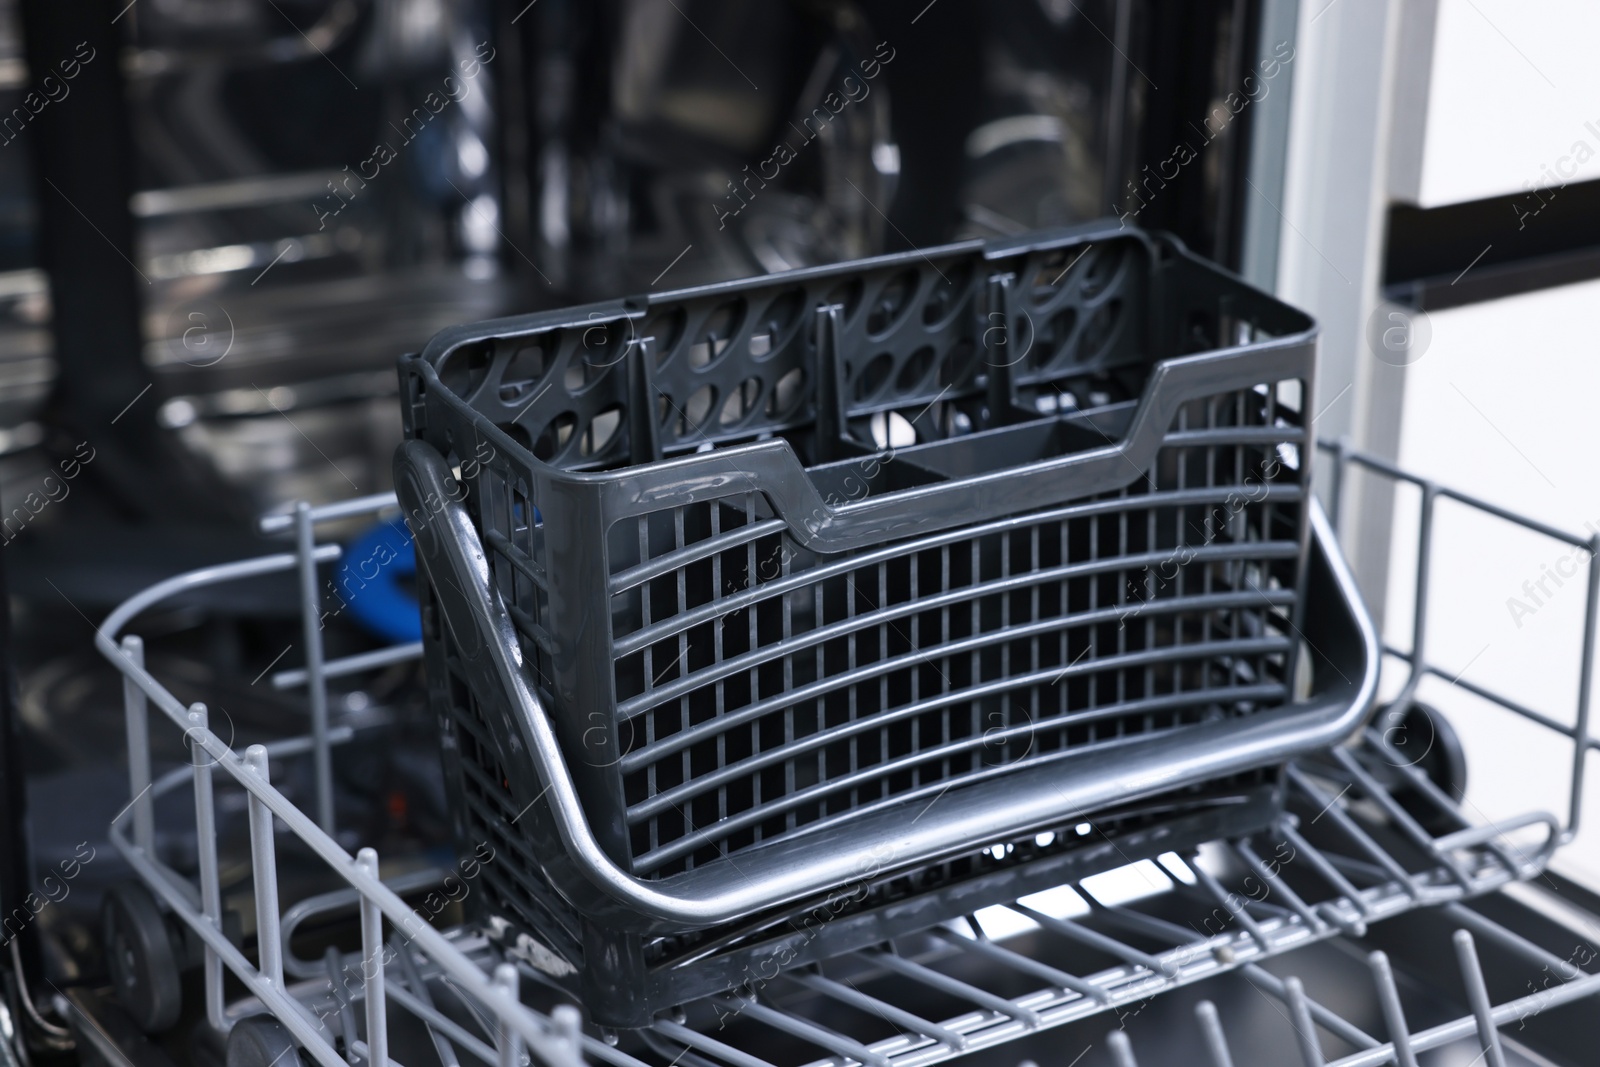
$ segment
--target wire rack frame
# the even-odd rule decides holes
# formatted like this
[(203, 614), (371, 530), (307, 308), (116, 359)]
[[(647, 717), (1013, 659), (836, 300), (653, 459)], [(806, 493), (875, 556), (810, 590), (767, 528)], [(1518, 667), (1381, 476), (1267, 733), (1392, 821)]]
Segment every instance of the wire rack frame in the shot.
[[(190, 571), (152, 586), (115, 608), (95, 634), (96, 647), (123, 673), (131, 800), (111, 825), (111, 840), (137, 874), (204, 943), (204, 989), (207, 1021), (223, 1033), (241, 1016), (224, 1004), (223, 967), (228, 969), (322, 1067), (342, 1067), (347, 1063), (394, 1064), (387, 1042), (389, 1001), (406, 999), (388, 990), (382, 920), (387, 917), (410, 951), (423, 953), (492, 1019), (496, 1063), (509, 1067), (531, 1055), (550, 1067), (573, 1067), (582, 1062), (577, 1010), (565, 1005), (547, 1017), (522, 1005), (517, 968), (502, 962), (487, 970), (469, 959), (445, 936), (422, 921), (380, 877), (377, 852), (363, 847), (354, 858), (333, 839), (331, 756), (334, 743), (346, 738), (328, 727), (326, 678), (353, 669), (348, 661), (323, 662), (316, 566), (340, 557), (338, 545), (314, 545), (316, 524), (394, 507), (393, 495), (364, 498), (317, 510), (301, 503), (290, 518), (263, 521), (264, 529), (294, 528), (297, 551)], [(142, 640), (120, 632), (140, 613), (179, 594), (202, 587), (298, 570), (304, 613), (313, 733), (274, 746), (251, 745), (241, 757), (211, 729), (204, 703), (184, 705), (145, 669)], [(359, 899), (361, 947), (358, 960), (365, 1040), (348, 1027), (338, 1036), (286, 988), (276, 870), (277, 820), (346, 883)], [(251, 960), (223, 934), (215, 797), (217, 773), (246, 792), (258, 939), (258, 960)], [(154, 847), (154, 798), (187, 778), (192, 780), (195, 798), (198, 886), (159, 860)], [(269, 782), (270, 760), (308, 751), (315, 760), (318, 820), (310, 818)], [(153, 703), (183, 734), (191, 753), (190, 766), (152, 782), (149, 703)], [(345, 1037), (345, 1055), (336, 1050), (335, 1036)]]
[[(1318, 441), (1318, 448), (1332, 457), (1332, 479), (1327, 490), (1328, 509), (1335, 531), (1339, 531), (1351, 468), (1355, 466), (1398, 484), (1415, 485), (1421, 493), (1417, 564), (1413, 590), (1414, 608), (1410, 651), (1383, 643), (1384, 654), (1407, 663), (1409, 671), (1402, 690), (1388, 706), (1380, 726), (1387, 732), (1410, 710), (1423, 679), (1433, 676), (1569, 739), (1572, 743), (1571, 781), (1567, 816), (1561, 830), (1561, 844), (1571, 841), (1580, 827), (1587, 754), (1600, 746), (1590, 731), (1596, 637), (1600, 627), (1600, 531), (1585, 537), (1521, 515), (1477, 497), (1411, 473), (1382, 458), (1356, 450), (1343, 438), (1330, 442)], [(1587, 552), (1586, 594), (1574, 725), (1569, 726), (1512, 698), (1488, 690), (1433, 662), (1427, 654), (1429, 595), (1433, 574), (1433, 546), (1437, 504), (1450, 499), (1479, 513)]]
[[(204, 942), (207, 1017), (221, 1031), (251, 1011), (269, 1010), (324, 1067), (350, 1062), (388, 1063), (386, 1010), (393, 1005), (424, 1020), (443, 1064), (454, 1067), (458, 1052), (507, 1067), (528, 1055), (564, 1067), (586, 1058), (625, 1067), (651, 1063), (580, 1029), (576, 1010), (560, 1005), (544, 1016), (519, 1003), (517, 970), (471, 930), (443, 933), (418, 924), (395, 890), (377, 878), (377, 857), (369, 848), (352, 857), (333, 840), (331, 750), (350, 735), (327, 721), (327, 681), (417, 657), (418, 645), (403, 645), (327, 662), (322, 653), (317, 565), (339, 558), (338, 546), (315, 544), (317, 524), (391, 510), (395, 498), (385, 494), (263, 519), (263, 532), (293, 531), (296, 551), (192, 572), (153, 586), (117, 608), (96, 635), (97, 647), (125, 674), (131, 805), (112, 825), (113, 842), (137, 873)], [(1367, 924), (1424, 905), (1446, 906), (1538, 873), (1576, 829), (1583, 778), (1575, 772), (1567, 821), (1540, 812), (1489, 826), (1472, 825), (1453, 801), (1387, 743), (1382, 719), (1353, 747), (1289, 769), (1286, 789), (1317, 810), (1338, 845), (1308, 840), (1308, 829), (1288, 814), (1264, 838), (1289, 843), (1324, 895), (1318, 900), (1278, 875), (1249, 838), (1214, 844), (1233, 864), (1272, 888), (1264, 898), (1241, 897), (1191, 856), (1173, 890), (1228, 922), (1212, 937), (1129, 906), (1102, 903), (1081, 882), (1072, 887), (1092, 911), (1084, 921), (1043, 914), (1021, 900), (1004, 908), (1053, 935), (1116, 958), (1119, 965), (1081, 976), (1024, 955), (987, 936), (977, 918), (934, 931), (914, 951), (895, 943), (846, 957), (841, 965), (892, 973), (899, 988), (954, 996), (969, 1008), (938, 1022), (814, 968), (782, 976), (815, 997), (869, 1011), (895, 1024), (896, 1036), (870, 1041), (831, 1029), (762, 989), (727, 995), (710, 1005), (819, 1050), (819, 1064), (918, 1067), (1098, 1013), (1230, 970), (1276, 982), (1258, 964), (1315, 940), (1363, 933)], [(192, 588), (292, 570), (300, 579), (307, 666), (274, 674), (275, 688), (307, 687), (312, 733), (236, 754), (208, 728), (204, 705), (184, 706), (145, 670), (137, 636), (116, 637), (138, 613)], [(253, 962), (222, 935), (213, 793), (218, 768), (248, 793), (260, 956)], [(1280, 982), (1288, 1008), (1365, 1050), (1337, 1064), (1406, 1063), (1404, 1048), (1425, 1049), (1516, 1016), (1526, 1004), (1474, 1005), (1474, 1016), (1413, 1035), (1393, 1018), (1386, 1045)], [(1441, 496), (1593, 552), (1600, 544), (1512, 514), (1335, 443), (1332, 509), (1352, 464), (1420, 486), (1425, 494), (1417, 586), (1422, 604), (1430, 572), (1433, 505)], [(326, 977), (314, 976), (287, 952), (292, 927), (317, 907), (355, 903), (361, 912), (362, 950), (325, 963)], [(273, 816), (324, 860), (349, 888), (320, 901), (295, 902), (282, 914), (276, 897)], [(193, 782), (200, 846), (198, 887), (160, 862), (153, 849), (153, 798)], [(730, 1043), (691, 1023), (694, 1004), (645, 1033), (659, 1060), (770, 1067), (754, 1045)], [(1591, 562), (1578, 716), (1573, 727), (1462, 680), (1455, 684), (1572, 740), (1578, 772), (1588, 746), (1589, 673), (1600, 583)], [(317, 819), (299, 810), (268, 782), (268, 762), (307, 752), (314, 758)], [(148, 702), (185, 732), (193, 764), (151, 781)], [(1006, 997), (952, 977), (948, 963), (971, 958), (1044, 983), (1030, 995)], [(1424, 675), (1448, 676), (1425, 657), (1426, 613), (1419, 607), (1412, 651), (1385, 650), (1411, 665), (1408, 683), (1389, 714), (1401, 715)], [(350, 969), (360, 969), (360, 989), (337, 1004), (346, 1052), (341, 1056), (314, 1008)], [(1397, 799), (1383, 768), (1396, 769), (1412, 796), (1457, 829), (1432, 834)], [(473, 1034), (434, 1003), (429, 985), (441, 979), (484, 1023)], [(1408, 865), (1358, 817), (1358, 810), (1379, 810), (1423, 869)], [(1215, 1011), (1199, 1019), (1215, 1064), (1231, 1063)], [(1545, 1006), (1596, 992), (1589, 975), (1540, 994)], [(1541, 951), (1462, 908), (1463, 921), (1536, 957)], [(222, 967), (227, 966), (252, 993), (245, 1002), (223, 1005)], [(1532, 826), (1546, 832), (1531, 854), (1511, 836)], [(1123, 1063), (1137, 1062), (1121, 1033), (1110, 1046)], [(385, 967), (382, 916), (395, 926)], [(359, 1007), (370, 1040), (361, 1040), (353, 1014)]]

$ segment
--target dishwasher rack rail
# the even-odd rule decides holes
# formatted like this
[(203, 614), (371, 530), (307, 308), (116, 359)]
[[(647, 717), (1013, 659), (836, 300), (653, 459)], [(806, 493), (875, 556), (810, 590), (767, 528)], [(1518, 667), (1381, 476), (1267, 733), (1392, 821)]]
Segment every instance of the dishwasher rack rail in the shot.
[[(422, 1021), (433, 1039), (426, 1062), (517, 1065), (525, 1053), (552, 1067), (587, 1061), (626, 1067), (922, 1066), (1134, 1005), (1172, 989), (1231, 973), (1261, 978), (1264, 964), (1313, 943), (1363, 937), (1372, 925), (1423, 908), (1441, 909), (1472, 935), (1549, 966), (1552, 957), (1459, 904), (1537, 875), (1576, 829), (1583, 777), (1575, 773), (1568, 818), (1537, 812), (1500, 822), (1477, 821), (1385, 739), (1426, 676), (1451, 677), (1426, 656), (1426, 612), (1419, 609), (1412, 651), (1385, 650), (1410, 669), (1401, 695), (1352, 745), (1295, 762), (1284, 773), (1286, 812), (1268, 831), (1175, 855), (1160, 829), (1110, 840), (1085, 821), (1075, 832), (1126, 864), (1121, 874), (1146, 878), (1147, 893), (1110, 892), (1103, 875), (1079, 877), (1063, 866), (1058, 888), (806, 969), (760, 968), (734, 993), (684, 1005), (631, 1036), (583, 1027), (578, 1012), (524, 962), (512, 963), (481, 930), (438, 930), (419, 922), (402, 898), (427, 877), (380, 880), (372, 849), (352, 856), (334, 840), (330, 773), (334, 748), (349, 736), (328, 714), (328, 681), (415, 658), (414, 644), (325, 662), (320, 641), (317, 566), (340, 556), (337, 545), (316, 545), (317, 525), (393, 509), (393, 496), (375, 496), (263, 520), (264, 530), (294, 530), (296, 551), (190, 572), (150, 588), (113, 611), (95, 640), (125, 676), (131, 804), (113, 823), (113, 841), (142, 879), (204, 943), (207, 1020), (222, 1033), (251, 1013), (270, 1012), (321, 1065), (395, 1063), (387, 1039), (391, 1010)], [(299, 574), (307, 646), (305, 667), (275, 673), (275, 688), (307, 688), (312, 733), (237, 754), (209, 728), (204, 704), (184, 705), (144, 668), (141, 641), (123, 632), (139, 613), (190, 589), (268, 574)], [(1389, 1062), (1472, 1034), (1488, 1048), (1494, 1027), (1528, 1009), (1527, 998), (1474, 999), (1472, 1015), (1414, 1033), (1394, 1014), (1385, 1043), (1283, 983), (1260, 981), (1292, 1015), (1355, 1049), (1339, 1067)], [(247, 793), (259, 952), (247, 957), (222, 932), (214, 796), (218, 773)], [(1417, 589), (1425, 600), (1431, 569), (1432, 501), (1448, 496), (1486, 514), (1583, 546), (1600, 547), (1410, 475), (1335, 443), (1333, 511), (1352, 464), (1417, 483), (1425, 492)], [(161, 862), (153, 847), (153, 799), (190, 784), (199, 834), (198, 886)], [(348, 888), (280, 910), (275, 875), (276, 837), (295, 836), (323, 860)], [(361, 948), (315, 963), (294, 957), (288, 937), (309, 912), (344, 907), (360, 911)], [(1582, 685), (1574, 727), (1459, 679), (1455, 683), (1499, 708), (1566, 736), (1580, 756), (1596, 743), (1588, 737), (1589, 685)], [(190, 745), (193, 765), (151, 780), (148, 703), (153, 702)], [(318, 819), (299, 810), (268, 781), (268, 763), (306, 755), (315, 763)], [(1600, 979), (1566, 963), (1559, 985), (1538, 992), (1546, 1006), (1600, 993)], [(1202, 1010), (1201, 1030), (1216, 1065), (1227, 1064), (1225, 1019)], [(1600, 586), (1591, 551), (1583, 668), (1588, 678)], [(224, 1003), (224, 966), (250, 991), (244, 1000)], [(1121, 1031), (1107, 1046), (1119, 1065), (1138, 1062)], [(1389, 1004), (1384, 965), (1374, 960), (1378, 994)], [(468, 1009), (468, 1021), (438, 998), (440, 990)], [(1306, 1064), (1323, 1063), (1322, 1053), (1303, 1041)], [(1468, 942), (1457, 948), (1471, 988)], [(935, 1018), (919, 1006), (931, 997), (943, 1005)]]

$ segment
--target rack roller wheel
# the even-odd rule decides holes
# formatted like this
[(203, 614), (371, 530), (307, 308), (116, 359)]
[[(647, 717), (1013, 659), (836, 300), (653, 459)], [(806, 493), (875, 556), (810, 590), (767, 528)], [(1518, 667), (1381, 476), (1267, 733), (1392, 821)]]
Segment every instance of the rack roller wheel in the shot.
[[(1408, 764), (1422, 771), (1444, 793), (1458, 803), (1464, 798), (1467, 782), (1466, 754), (1459, 737), (1444, 715), (1429, 705), (1414, 701), (1397, 724), (1387, 729), (1385, 736)], [(1458, 824), (1446, 816), (1413, 785), (1402, 778), (1396, 783), (1395, 800), (1430, 833), (1446, 834), (1460, 828)], [(1380, 709), (1378, 721), (1382, 721), (1389, 708)]]
[(225, 1067), (303, 1067), (305, 1060), (298, 1051), (298, 1046), (287, 1027), (270, 1014), (259, 1014), (240, 1019), (232, 1028), (226, 1041), (225, 1056)]
[(139, 882), (122, 882), (108, 889), (102, 905), (102, 935), (107, 967), (118, 1002), (145, 1033), (156, 1034), (173, 1027), (181, 1013), (180, 961), (184, 958), (172, 929), (149, 890)]

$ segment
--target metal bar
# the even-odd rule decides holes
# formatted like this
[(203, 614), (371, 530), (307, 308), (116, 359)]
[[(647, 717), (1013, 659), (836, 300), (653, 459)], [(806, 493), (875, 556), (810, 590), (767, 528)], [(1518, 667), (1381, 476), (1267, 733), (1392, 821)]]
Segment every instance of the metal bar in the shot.
[[(130, 793), (134, 810), (134, 841), (139, 848), (150, 855), (154, 854), (153, 808), (150, 747), (147, 697), (130, 676), (124, 674), (123, 685), (129, 766)], [(144, 665), (143, 641), (139, 636), (130, 634), (123, 637), (120, 646), (122, 654), (140, 670)]]
[(1487, 990), (1472, 936), (1467, 930), (1459, 930), (1452, 936), (1467, 993), (1469, 1003), (1477, 1024), (1479, 1041), (1487, 1061), (1487, 1067), (1507, 1067), (1498, 1032), (1492, 1018), (1492, 1001)]
[(1430, 582), (1433, 522), (1439, 487), (1429, 482), (1423, 484), (1418, 540), (1418, 558), (1414, 586), (1412, 647), (1406, 658), (1411, 670), (1400, 692), (1388, 706), (1381, 720), (1381, 726), (1385, 734), (1396, 726), (1411, 706), (1423, 676), (1422, 666), (1426, 659), (1424, 647), (1427, 633), (1428, 598)]
[[(362, 673), (369, 670), (421, 657), (423, 650), (421, 641), (391, 646), (369, 652), (343, 657), (326, 662), (323, 666), (323, 679), (329, 679)], [(306, 684), (309, 674), (303, 667), (281, 671), (272, 676), (271, 683), (274, 689), (281, 690)]]
[[(281, 923), (282, 939), (285, 968), (289, 974), (301, 978), (311, 977), (319, 973), (319, 963), (298, 958), (291, 950), (290, 945), (300, 925), (313, 915), (319, 915), (355, 906), (362, 895), (352, 887), (346, 887), (303, 898), (284, 911)], [(383, 883), (398, 894), (406, 894), (442, 883), (447, 876), (446, 872), (436, 868), (428, 868), (386, 878)]]
[(1234, 1061), (1228, 1048), (1215, 1004), (1208, 1000), (1203, 1000), (1195, 1007), (1195, 1014), (1201, 1028), (1205, 1043), (1214, 1067), (1234, 1067)]
[(1506, 950), (1555, 973), (1565, 981), (1572, 979), (1583, 973), (1568, 960), (1563, 959), (1509, 930), (1492, 920), (1458, 903), (1441, 906), (1440, 912), (1452, 921), (1470, 929)]
[(1107, 1037), (1107, 1043), (1116, 1067), (1139, 1067), (1131, 1047), (1131, 1042), (1123, 1030), (1119, 1029), (1109, 1033)]
[(1305, 1067), (1324, 1067), (1325, 1062), (1302, 983), (1298, 977), (1288, 976), (1283, 983), (1291, 1015), (1291, 1022)]
[[(1381, 458), (1356, 449), (1347, 449), (1344, 453), (1345, 462), (1358, 465), (1425, 490), (1431, 487), (1439, 496), (1457, 501), (1501, 519), (1526, 528), (1575, 547), (1583, 548), (1590, 544), (1591, 539), (1576, 535), (1528, 517), (1517, 514), (1484, 499), (1437, 484), (1426, 478), (1412, 474)], [(1338, 451), (1335, 443), (1318, 440), (1318, 447), (1328, 451)]]
[(1161, 960), (1107, 935), (1080, 925), (1069, 920), (1049, 915), (1018, 902), (1008, 905), (1010, 909), (1029, 918), (1043, 928), (1066, 938), (1099, 950), (1130, 964), (1169, 978), (1175, 974), (1175, 969), (1170, 962)]
[(888, 969), (920, 982), (938, 991), (969, 1001), (978, 1006), (1023, 1023), (1029, 1029), (1037, 1029), (1041, 1022), (1039, 1015), (1030, 1009), (890, 952), (862, 953), (863, 958), (871, 959)]
[[(1372, 914), (1370, 905), (1361, 892), (1324, 856), (1299, 834), (1288, 818), (1278, 821), (1276, 829), (1296, 850), (1297, 857), (1304, 854), (1314, 870), (1335, 889), (1340, 896), (1350, 901), (1363, 920), (1370, 919)], [(1364, 935), (1364, 926), (1359, 930), (1351, 928), (1350, 932), (1358, 936)]]
[(896, 1005), (864, 993), (853, 985), (837, 982), (819, 973), (799, 972), (785, 976), (792, 980), (851, 1006), (876, 1013), (894, 1025), (900, 1026), (914, 1034), (930, 1038), (956, 1052), (964, 1051), (969, 1044), (965, 1035), (927, 1020)]
[(1326, 930), (1327, 924), (1290, 886), (1262, 861), (1247, 839), (1229, 843), (1231, 848), (1268, 886), (1268, 894), (1275, 892), (1286, 901), (1290, 909), (1313, 931), (1320, 934)]
[(1109, 1003), (1112, 997), (1108, 990), (1084, 979), (1030, 958), (988, 940), (980, 930), (975, 930), (976, 937), (967, 938), (943, 928), (931, 931), (935, 936), (966, 951), (983, 956), (1019, 971), (1033, 975), (1063, 989), (1075, 992), (1103, 1004)]
[(499, 1059), (496, 1050), (475, 1037), (436, 1008), (430, 999), (426, 1000), (397, 984), (386, 989), (389, 997), (423, 1021), (433, 1033), (436, 1048), (440, 1049), (441, 1062), (449, 1067), (459, 1067), (459, 1060), (454, 1054), (454, 1045), (458, 1045), (490, 1067), (495, 1067)]
[(1272, 949), (1271, 942), (1257, 921), (1246, 912), (1246, 906), (1234, 903), (1232, 894), (1228, 893), (1213, 876), (1194, 860), (1187, 864), (1192, 871), (1197, 881), (1249, 935), (1257, 944), (1264, 954), (1270, 954)]
[[(1576, 738), (1574, 729), (1554, 719), (1511, 698), (1493, 692), (1472, 682), (1464, 677), (1457, 677), (1451, 672), (1432, 667), (1426, 667), (1425, 671), (1473, 694), (1498, 705), (1569, 739)], [(1386, 645), (1385, 654), (1404, 659), (1406, 654)], [(1600, 747), (1596, 742), (1590, 742), (1596, 747)]]
[(773, 1067), (769, 1063), (732, 1046), (668, 1020), (660, 1020), (652, 1027), (659, 1033), (685, 1046), (686, 1050), (697, 1048), (721, 1057), (736, 1067)]
[[(386, 510), (398, 507), (398, 500), (393, 492), (360, 497), (310, 508), (310, 521), (315, 524)], [(286, 531), (298, 522), (297, 511), (264, 516), (258, 522), (258, 528), (263, 535)]]
[(434, 1023), (435, 1016), (442, 1017), (437, 1011), (426, 983), (422, 978), (406, 942), (398, 930), (394, 930), (389, 940), (390, 950), (399, 961), (401, 980), (388, 989), (388, 994), (399, 1002), (400, 995), (407, 992), (405, 987), (409, 985), (414, 992), (415, 1001), (428, 1013), (412, 1008), (413, 1013), (428, 1026), (429, 1034), (440, 1060), (441, 1067), (460, 1067), (459, 1059), (449, 1040)]
[(1574, 747), (1568, 824), (1561, 841), (1566, 842), (1576, 836), (1580, 826), (1588, 749), (1591, 742), (1590, 725), (1597, 619), (1600, 614), (1600, 554), (1600, 533), (1590, 539), (1588, 546), (1589, 555), (1588, 582), (1581, 653), (1577, 716), (1574, 731), (1577, 742)]
[[(256, 795), (247, 793), (256, 915), (257, 938), (261, 972), (268, 980), (281, 987), (284, 980), (283, 959), (273, 824), (272, 814)], [(250, 746), (245, 755), (245, 763), (264, 783), (269, 781), (269, 761), (265, 747), (258, 744)]]
[[(1301, 994), (1311, 1018), (1340, 1039), (1360, 1049), (1378, 1048), (1382, 1043), (1333, 1011), (1315, 1000), (1304, 996), (1303, 986)], [(1264, 987), (1280, 1000), (1287, 1002), (1290, 996), (1287, 980), (1281, 980), (1257, 964), (1248, 964), (1239, 971), (1247, 980)]]
[(345, 967), (341, 955), (335, 947), (329, 946), (324, 953), (324, 964), (338, 1009), (346, 1061), (353, 1065), (357, 1064), (355, 1020), (350, 1001), (343, 984)]
[(1433, 854), (1436, 859), (1445, 866), (1456, 882), (1464, 888), (1470, 885), (1471, 877), (1451, 851), (1438, 849), (1434, 836), (1423, 829), (1409, 813), (1366, 771), (1349, 751), (1343, 748), (1333, 748), (1332, 755), (1350, 774), (1370, 800), (1376, 803), (1407, 838), (1424, 850)]
[(1394, 879), (1400, 883), (1414, 900), (1421, 900), (1421, 891), (1413, 875), (1403, 867), (1385, 850), (1378, 845), (1344, 810), (1338, 803), (1338, 797), (1328, 798), (1296, 765), (1290, 764), (1288, 771), (1290, 778), (1317, 803), (1322, 805), (1322, 813), (1332, 818), (1357, 846)]
[[(260, 796), (270, 810), (341, 878), (374, 901), (392, 923), (403, 927), (414, 915), (390, 888), (359, 870), (350, 856), (270, 784), (260, 784), (231, 750), (209, 730), (193, 724), (186, 709), (146, 672), (140, 669), (134, 676), (141, 687), (176, 724), (187, 727), (191, 744), (208, 752), (216, 761), (209, 766), (223, 769), (248, 791)], [(135, 870), (259, 998), (263, 999), (308, 1048), (318, 1043), (318, 1025), (299, 1003), (261, 980), (251, 963), (223, 936), (219, 927), (204, 920), (184, 893), (163, 875), (161, 866), (139, 855), (114, 821), (111, 834), (114, 845)], [(95, 636), (98, 647), (116, 663), (121, 655), (113, 641), (117, 626), (171, 592), (226, 579), (292, 569), (294, 556), (276, 556), (184, 574), (131, 599), (118, 608)], [(493, 995), (489, 977), (436, 930), (421, 924), (411, 935), (419, 948), (472, 994), (486, 1001)], [(518, 1005), (504, 1018), (542, 1058), (547, 1058), (548, 1028), (536, 1014)], [(318, 1056), (326, 1067), (339, 1067), (339, 1058)], [(336, 552), (335, 546), (325, 546), (324, 551)]]
[(193, 899), (193, 887), (174, 879), (165, 868), (134, 847), (121, 826), (114, 821), (109, 832), (112, 843), (134, 871), (203, 942), (237, 975), (250, 991), (286, 1025), (306, 1050), (324, 1067), (344, 1067), (344, 1063), (322, 1036), (322, 1028), (304, 1005), (281, 989), (267, 983), (240, 950), (229, 941), (218, 927), (206, 921)]
[(1418, 1067), (1411, 1045), (1411, 1037), (1387, 955), (1379, 950), (1369, 954), (1368, 961), (1377, 989), (1380, 1006), (1388, 1029), (1397, 1067)]
[(562, 1053), (567, 1067), (583, 1067), (582, 1052), (583, 1041), (582, 1024), (582, 1015), (579, 1009), (572, 1004), (562, 1003), (552, 1007), (550, 1015), (553, 1033), (557, 1047)]
[[(190, 748), (194, 782), (197, 835), (197, 854), (204, 921), (220, 935), (222, 913), (211, 757), (203, 742), (209, 734), (207, 709), (203, 703), (194, 703), (188, 711)], [(204, 984), (207, 1018), (214, 1028), (223, 1029), (223, 977), (220, 958), (209, 946), (204, 955)]]
[[(514, 964), (502, 963), (495, 967), (493, 978), (495, 997), (501, 1004), (518, 1002), (518, 975)], [(522, 1041), (514, 1030), (499, 1028), (496, 1034), (496, 1041), (499, 1054), (499, 1067), (522, 1067)]]
[(1332, 442), (1318, 442), (1319, 446), (1333, 454), (1333, 479), (1327, 485), (1327, 500), (1330, 523), (1337, 535), (1343, 530), (1343, 501), (1348, 472), (1350, 447), (1347, 436), (1341, 436)]
[[(362, 947), (362, 960), (369, 1063), (374, 1067), (385, 1067), (388, 1063), (388, 1041), (386, 1016), (384, 943), (382, 935), (382, 915), (373, 901), (363, 896), (359, 906)], [(356, 859), (357, 867), (374, 879), (379, 879), (379, 863), (376, 851), (369, 847), (359, 850)]]
[[(1490, 1017), (1497, 1026), (1505, 1024), (1600, 993), (1600, 975), (1587, 975), (1583, 978), (1527, 995), (1495, 1007)], [(1452, 1042), (1474, 1037), (1477, 1026), (1475, 1016), (1467, 1015), (1410, 1036), (1410, 1047), (1417, 1051), (1428, 1051)], [(1339, 1060), (1333, 1067), (1380, 1067), (1395, 1061), (1396, 1051), (1386, 1044)]]
[(890, 1067), (887, 1057), (868, 1048), (855, 1040), (819, 1025), (762, 1004), (756, 998), (719, 997), (718, 1002), (734, 1007), (734, 1015), (745, 1014), (777, 1030), (831, 1052), (841, 1052), (871, 1067)]
[(309, 699), (311, 716), (317, 825), (331, 836), (335, 831), (331, 758), (331, 752), (327, 743), (328, 715), (326, 680), (323, 673), (323, 655), (313, 520), (310, 506), (303, 501), (297, 504), (294, 515), (297, 543), (296, 555), (298, 562), (306, 667), (309, 684)]

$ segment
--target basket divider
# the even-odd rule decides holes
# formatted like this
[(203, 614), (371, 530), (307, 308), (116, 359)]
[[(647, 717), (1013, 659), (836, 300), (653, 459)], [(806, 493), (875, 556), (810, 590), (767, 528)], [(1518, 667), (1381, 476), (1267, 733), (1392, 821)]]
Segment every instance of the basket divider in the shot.
[[(997, 426), (1015, 423), (1016, 394), (1012, 367), (1028, 353), (1016, 354), (1013, 350), (1018, 341), (1016, 276), (1010, 272), (991, 276), (985, 295), (987, 310), (982, 327), (982, 347), (987, 384), (987, 400), (991, 423)], [(999, 337), (991, 343), (991, 337), (998, 329)]]
[(847, 432), (844, 393), (845, 369), (843, 363), (843, 308), (835, 303), (818, 307), (815, 312), (814, 363), (812, 370), (816, 406), (814, 463), (822, 464), (844, 456), (840, 444)]
[(627, 368), (629, 458), (634, 465), (660, 461), (663, 457), (656, 414), (657, 394), (654, 383), (653, 366), (656, 355), (656, 338), (644, 336), (631, 346)]

